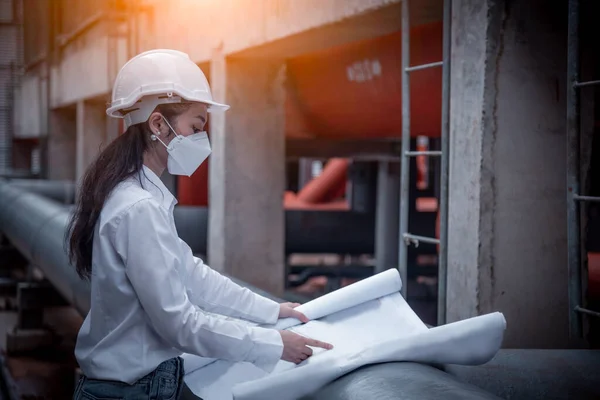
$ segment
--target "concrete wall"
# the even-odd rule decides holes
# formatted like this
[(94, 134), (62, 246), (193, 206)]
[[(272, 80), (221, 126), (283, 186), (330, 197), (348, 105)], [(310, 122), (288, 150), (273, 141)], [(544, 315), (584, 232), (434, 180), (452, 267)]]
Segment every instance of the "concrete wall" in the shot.
[[(151, 0), (155, 8), (155, 25), (157, 36), (156, 47), (174, 46), (189, 53), (194, 60), (202, 61), (211, 59), (211, 49), (220, 48), (225, 55), (230, 54), (278, 40), (298, 33), (330, 24), (395, 3), (400, 0), (306, 0), (302, 1), (290, 0), (235, 0), (201, 1), (189, 0), (174, 2)], [(178, 24), (168, 23), (176, 19)], [(200, 39), (203, 45), (196, 45)], [(198, 31), (198, 26), (203, 26), (202, 30)], [(429, 0), (421, 3), (432, 3)]]
[(541, 0), (497, 1), (455, 0), (453, 9), (451, 107), (451, 162), (449, 242), (448, 320), (454, 320), (498, 310), (504, 312), (508, 323), (505, 346), (540, 347), (540, 348), (568, 346), (566, 227), (565, 79), (566, 75), (566, 4), (553, 6)]

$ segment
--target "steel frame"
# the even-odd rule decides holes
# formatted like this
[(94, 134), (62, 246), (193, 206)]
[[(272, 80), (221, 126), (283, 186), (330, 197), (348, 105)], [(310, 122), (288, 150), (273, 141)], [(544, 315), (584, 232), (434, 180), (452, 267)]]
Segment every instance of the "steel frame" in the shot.
[[(400, 185), (399, 270), (403, 282), (402, 293), (405, 298), (407, 294), (407, 276), (408, 246), (412, 244), (418, 246), (419, 242), (439, 244), (438, 273), (438, 325), (444, 324), (446, 320), (447, 272), (448, 202), (449, 158), (449, 120), (450, 86), (450, 64), (451, 0), (444, 0), (443, 19), (443, 61), (414, 66), (410, 66), (410, 29), (409, 0), (403, 0), (402, 7), (402, 134), (401, 170)], [(415, 71), (442, 66), (442, 113), (441, 136), (441, 151), (429, 151), (425, 152), (411, 151), (410, 146), (410, 74)], [(410, 175), (410, 158), (418, 155), (437, 156), (441, 157), (440, 220), (440, 238), (426, 238), (408, 233), (409, 203), (410, 189), (409, 185)]]

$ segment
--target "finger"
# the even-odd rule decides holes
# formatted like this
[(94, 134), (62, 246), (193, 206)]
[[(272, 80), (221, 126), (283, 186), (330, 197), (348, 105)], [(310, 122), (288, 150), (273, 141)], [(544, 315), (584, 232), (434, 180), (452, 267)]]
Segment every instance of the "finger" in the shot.
[(306, 346), (302, 349), (302, 353), (308, 357), (313, 355), (313, 351), (312, 348)]
[(305, 344), (309, 346), (323, 348), (328, 350), (333, 348), (333, 345), (320, 341), (312, 339), (307, 338), (305, 342)]
[(295, 308), (301, 305), (300, 303), (289, 303), (289, 304), (291, 308)]
[(309, 321), (309, 319), (304, 314), (300, 312), (295, 310), (291, 310), (291, 316), (299, 320), (304, 323), (310, 322)]

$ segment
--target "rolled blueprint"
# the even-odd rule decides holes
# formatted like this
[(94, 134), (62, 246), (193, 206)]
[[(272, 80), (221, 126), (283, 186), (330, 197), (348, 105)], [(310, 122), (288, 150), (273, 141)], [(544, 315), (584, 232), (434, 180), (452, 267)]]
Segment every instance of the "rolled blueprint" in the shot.
[[(332, 292), (297, 307), (297, 310), (303, 313), (311, 320), (318, 319), (372, 300), (394, 293), (398, 292), (402, 289), (402, 284), (398, 270), (394, 269), (390, 269)], [(300, 321), (294, 318), (287, 318), (279, 320), (273, 328), (279, 330), (286, 329), (301, 323)]]

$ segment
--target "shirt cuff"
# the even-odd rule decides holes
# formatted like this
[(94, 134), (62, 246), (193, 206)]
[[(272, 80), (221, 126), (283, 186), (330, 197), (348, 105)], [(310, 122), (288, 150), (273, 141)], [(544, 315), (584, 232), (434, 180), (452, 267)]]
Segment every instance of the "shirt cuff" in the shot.
[(283, 342), (279, 330), (255, 327), (251, 329), (251, 337), (254, 344), (247, 357), (246, 361), (251, 363), (268, 373), (272, 372), (279, 361), (283, 353)]
[(274, 301), (260, 295), (255, 294), (255, 310), (254, 314), (256, 319), (255, 323), (256, 322), (264, 324), (273, 325), (277, 322), (279, 318), (280, 308), (280, 304)]

